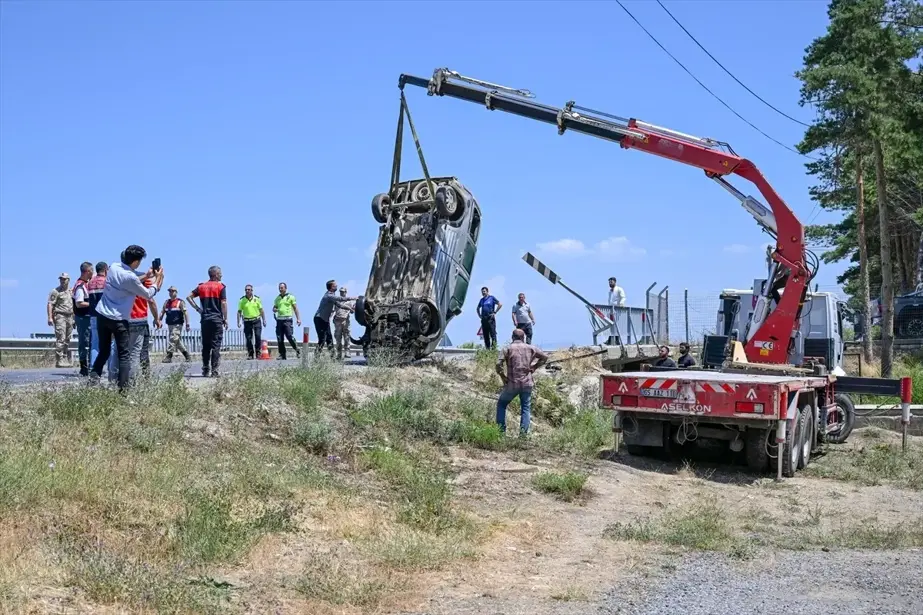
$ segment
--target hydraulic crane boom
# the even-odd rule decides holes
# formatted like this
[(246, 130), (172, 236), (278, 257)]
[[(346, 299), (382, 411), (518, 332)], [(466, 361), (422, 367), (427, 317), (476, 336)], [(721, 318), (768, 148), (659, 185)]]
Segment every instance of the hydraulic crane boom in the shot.
[[(807, 287), (814, 273), (807, 268), (803, 225), (752, 162), (738, 156), (728, 144), (711, 139), (688, 135), (631, 118), (624, 118), (578, 106), (572, 101), (559, 108), (536, 102), (532, 93), (463, 76), (448, 69), (437, 69), (430, 79), (401, 74), (398, 87), (411, 85), (427, 89), (428, 95), (447, 96), (484, 105), (489, 110), (498, 110), (557, 126), (559, 135), (569, 130), (619, 143), (622, 148), (639, 150), (701, 169), (735, 197), (765, 231), (777, 241), (771, 257), (767, 281), (743, 337), (745, 353), (749, 362), (786, 364), (793, 333), (798, 331), (798, 323)], [(724, 179), (729, 174), (738, 175), (754, 184), (768, 204), (769, 209), (754, 197), (745, 195)]]

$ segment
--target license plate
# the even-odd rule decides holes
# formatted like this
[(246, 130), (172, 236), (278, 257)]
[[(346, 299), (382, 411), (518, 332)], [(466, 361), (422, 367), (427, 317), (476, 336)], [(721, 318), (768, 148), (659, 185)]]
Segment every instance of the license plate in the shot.
[(642, 395), (647, 397), (662, 398), (678, 398), (678, 391), (674, 389), (648, 389), (642, 388), (640, 391)]

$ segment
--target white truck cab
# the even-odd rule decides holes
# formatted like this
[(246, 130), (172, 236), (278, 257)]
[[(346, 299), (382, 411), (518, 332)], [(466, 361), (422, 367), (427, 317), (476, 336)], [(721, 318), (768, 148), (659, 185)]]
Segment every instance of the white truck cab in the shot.
[[(845, 375), (842, 366), (844, 346), (843, 331), (843, 318), (849, 311), (845, 303), (829, 292), (807, 292), (798, 330), (792, 336), (793, 343), (789, 355), (789, 362), (794, 365), (802, 365), (806, 357), (823, 358), (830, 372), (839, 375)], [(752, 290), (726, 289), (722, 291), (717, 315), (716, 335), (708, 336), (702, 364), (708, 365), (723, 362), (713, 352), (709, 353), (709, 345), (714, 352), (719, 345), (724, 346), (729, 335), (741, 340), (765, 280), (756, 279)]]

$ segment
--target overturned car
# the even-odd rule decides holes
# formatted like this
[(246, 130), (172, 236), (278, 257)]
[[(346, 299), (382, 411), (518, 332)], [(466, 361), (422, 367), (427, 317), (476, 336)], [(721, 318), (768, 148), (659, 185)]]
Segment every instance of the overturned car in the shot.
[(407, 180), (393, 185), (389, 193), (377, 195), (372, 201), (372, 217), (381, 224), (377, 245), (365, 294), (356, 300), (355, 321), (366, 329), (362, 338), (353, 341), (362, 345), (366, 355), (377, 349), (387, 349), (409, 360), (422, 358), (432, 353), (443, 339), (448, 323), (462, 311), (474, 263), (481, 223), (481, 212), (473, 194), (454, 177)]

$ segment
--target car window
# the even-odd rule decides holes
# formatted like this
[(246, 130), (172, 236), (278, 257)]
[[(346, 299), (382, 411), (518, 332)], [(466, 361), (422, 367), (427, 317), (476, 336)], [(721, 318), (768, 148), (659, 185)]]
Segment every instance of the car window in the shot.
[(471, 222), (469, 229), (469, 234), (473, 242), (476, 244), (478, 240), (481, 222), (481, 215), (476, 201), (472, 199), (471, 203), (473, 207)]

